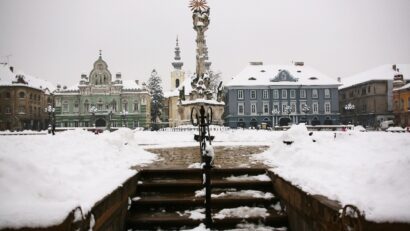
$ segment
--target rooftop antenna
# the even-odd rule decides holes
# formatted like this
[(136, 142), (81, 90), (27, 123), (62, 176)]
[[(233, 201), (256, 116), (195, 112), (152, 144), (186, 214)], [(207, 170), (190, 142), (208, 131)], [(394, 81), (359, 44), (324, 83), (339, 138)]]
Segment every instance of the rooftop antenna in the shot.
[(9, 64), (9, 60), (11, 56), (12, 58), (12, 54), (7, 55), (3, 56), (6, 58), (6, 62), (0, 63), (0, 64), (7, 65)]

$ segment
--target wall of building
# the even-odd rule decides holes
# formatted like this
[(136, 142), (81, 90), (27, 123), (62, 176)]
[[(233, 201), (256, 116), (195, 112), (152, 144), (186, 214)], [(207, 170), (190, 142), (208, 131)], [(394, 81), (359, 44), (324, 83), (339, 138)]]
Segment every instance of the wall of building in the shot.
[(48, 120), (48, 115), (44, 110), (52, 100), (51, 96), (45, 93), (43, 90), (22, 85), (17, 85), (15, 86), (0, 86), (0, 130), (42, 130), (47, 128)]
[[(226, 101), (225, 112), (225, 125), (232, 127), (236, 127), (240, 125), (248, 127), (265, 123), (272, 127), (272, 120), (276, 125), (283, 118), (291, 118), (294, 123), (304, 122), (306, 120), (309, 125), (316, 118), (320, 124), (324, 124), (326, 119), (330, 119), (333, 124), (339, 124), (339, 120), (338, 91), (336, 87), (316, 86), (262, 86), (252, 87), (248, 86), (226, 87), (225, 97)], [(282, 105), (290, 105), (296, 103), (296, 111), (289, 114), (282, 112)], [(301, 109), (301, 103), (306, 103), (311, 110), (305, 114)], [(274, 115), (272, 112), (274, 105), (278, 105), (280, 110), (280, 114)], [(244, 114), (238, 114), (238, 104), (244, 104)], [(318, 97), (313, 99), (312, 95), (312, 89), (318, 90)], [(325, 102), (330, 103), (330, 112), (325, 112)], [(251, 104), (256, 104), (256, 113), (251, 113)], [(317, 113), (313, 113), (313, 103), (317, 103), (318, 109)], [(306, 98), (301, 98), (300, 91), (302, 88), (306, 93)], [(238, 90), (243, 91), (243, 99), (238, 99)], [(279, 97), (274, 99), (274, 91), (279, 89)], [(329, 89), (330, 97), (325, 98), (325, 89)], [(251, 91), (256, 91), (256, 98), (251, 99)], [(291, 99), (290, 90), (295, 90), (295, 96)], [(282, 98), (282, 90), (287, 91), (286, 98)], [(268, 111), (264, 111), (264, 104), (268, 104)], [(268, 91), (267, 98), (264, 98), (264, 91)]]

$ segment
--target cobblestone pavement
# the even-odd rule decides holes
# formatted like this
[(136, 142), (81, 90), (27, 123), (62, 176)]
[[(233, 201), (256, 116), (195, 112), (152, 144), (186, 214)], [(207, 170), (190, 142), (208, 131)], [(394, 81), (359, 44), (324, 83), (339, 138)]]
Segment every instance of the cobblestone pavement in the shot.
[[(262, 162), (257, 161), (250, 158), (252, 155), (260, 153), (268, 149), (268, 146), (214, 146), (215, 155), (214, 166), (217, 167), (229, 168), (238, 167), (266, 167)], [(199, 163), (200, 161), (199, 147), (194, 147), (166, 148), (157, 149), (153, 148), (145, 149), (150, 152), (155, 153), (159, 155), (159, 160), (142, 168), (186, 168), (190, 165), (194, 163)]]

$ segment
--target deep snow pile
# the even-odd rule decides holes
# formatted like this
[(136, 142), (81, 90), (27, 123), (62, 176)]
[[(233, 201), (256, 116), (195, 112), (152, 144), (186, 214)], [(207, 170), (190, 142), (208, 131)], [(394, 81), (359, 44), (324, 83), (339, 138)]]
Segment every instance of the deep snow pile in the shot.
[(156, 156), (145, 151), (133, 142), (134, 132), (128, 129), (122, 129), (112, 133), (103, 133), (98, 135), (80, 130), (69, 131), (55, 135), (21, 136), (0, 136), (0, 229), (7, 227), (43, 227), (61, 223), (74, 208), (80, 206), (83, 212), (87, 213), (95, 203), (114, 190), (135, 173), (130, 167), (139, 164), (152, 162)]
[[(304, 125), (294, 126), (277, 139), (272, 139), (271, 148), (256, 157), (274, 168), (272, 170), (310, 194), (320, 194), (339, 201), (343, 204), (353, 204), (363, 211), (367, 219), (375, 221), (410, 222), (410, 153), (408, 149), (410, 145), (410, 134), (375, 132), (362, 133), (353, 131), (349, 132), (314, 132), (310, 137)], [(283, 140), (290, 140), (294, 142), (290, 145), (286, 145)]]

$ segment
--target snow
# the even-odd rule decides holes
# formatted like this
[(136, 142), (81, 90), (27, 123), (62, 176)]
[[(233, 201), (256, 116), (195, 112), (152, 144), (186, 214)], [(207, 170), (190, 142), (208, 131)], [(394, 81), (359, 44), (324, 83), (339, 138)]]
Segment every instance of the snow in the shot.
[(271, 181), (271, 180), (266, 174), (262, 174), (253, 176), (248, 176), (246, 173), (245, 175), (237, 176), (232, 176), (224, 178), (225, 179), (228, 181)]
[[(217, 194), (211, 194), (212, 199), (213, 198), (226, 197), (250, 197), (259, 198), (270, 199), (274, 197), (274, 196), (272, 193), (268, 192), (264, 192), (256, 190), (241, 190), (239, 191), (230, 191), (224, 192)], [(202, 194), (205, 195), (205, 192)]]
[[(392, 66), (394, 65), (392, 64), (385, 64), (357, 74), (344, 78), (340, 79), (343, 85), (338, 88), (341, 89), (346, 88), (348, 87), (373, 80), (389, 80), (393, 81), (394, 76), (398, 73), (397, 71), (393, 70)], [(404, 79), (409, 79), (410, 77), (410, 64), (396, 64), (396, 66), (399, 70), (399, 72), (403, 74)]]
[[(249, 65), (236, 76), (232, 80), (225, 85), (228, 86), (258, 86), (281, 85), (293, 85), (297, 86), (302, 85), (331, 85), (338, 86), (341, 84), (335, 79), (331, 78), (308, 66), (282, 65)], [(288, 71), (290, 75), (298, 80), (295, 82), (286, 81), (272, 82), (270, 80), (278, 75), (283, 70)], [(318, 78), (315, 80), (309, 79), (312, 77)], [(249, 79), (253, 76), (254, 80)]]
[[(51, 82), (29, 75), (21, 71), (14, 68), (14, 72), (10, 72), (10, 66), (8, 65), (0, 64), (0, 86), (10, 86), (15, 85), (28, 86), (34, 88), (43, 90), (47, 88), (51, 92), (55, 90), (57, 88)], [(29, 85), (23, 84), (13, 84), (12, 82), (17, 80), (15, 75), (24, 75), (24, 79), (28, 84)]]
[(205, 209), (203, 208), (199, 208), (201, 209), (191, 210), (186, 210), (182, 213), (183, 212), (176, 212), (181, 216), (189, 216), (190, 219), (195, 220), (200, 220), (205, 219)]
[(156, 155), (146, 152), (134, 142), (130, 142), (134, 137), (134, 131), (127, 129), (121, 129), (112, 133), (107, 132), (97, 135), (81, 130), (74, 130), (56, 134), (55, 136), (49, 135), (23, 136), (0, 136), (0, 229), (8, 227), (18, 228), (25, 227), (45, 227), (61, 223), (72, 210), (80, 206), (83, 214), (88, 213), (94, 204), (110, 193), (137, 172), (129, 167), (139, 164), (150, 163), (155, 159)]
[(290, 145), (283, 144), (283, 139), (272, 139), (271, 148), (264, 153), (256, 155), (257, 159), (263, 160), (267, 165), (271, 166), (273, 171), (308, 193), (324, 195), (330, 199), (339, 201), (342, 205), (353, 204), (365, 213), (366, 219), (378, 222), (410, 222), (410, 187), (408, 181), (410, 174), (410, 152), (403, 147), (410, 147), (410, 136), (406, 133), (369, 132), (365, 133), (352, 131), (344, 132), (314, 132), (315, 143), (301, 127), (294, 130), (290, 129), (287, 136), (292, 137), (294, 142)]
[(221, 210), (213, 216), (215, 220), (216, 219), (223, 219), (227, 217), (238, 217), (242, 218), (257, 217), (265, 217), (269, 216), (269, 212), (268, 214), (266, 208), (254, 207), (242, 206), (240, 207), (227, 209), (223, 209)]
[(367, 131), (363, 126), (359, 125), (357, 126), (355, 126), (353, 130), (355, 131), (366, 132)]
[(386, 131), (391, 132), (405, 132), (406, 130), (401, 127), (390, 127), (386, 129)]
[[(194, 146), (199, 144), (192, 139), (198, 132), (193, 130), (183, 131), (137, 131), (124, 128), (112, 133), (105, 132), (98, 135), (80, 130), (73, 130), (52, 135), (32, 135), (16, 136), (6, 135), (0, 137), (0, 228), (11, 227), (15, 228), (36, 226), (43, 227), (61, 223), (72, 209), (80, 207), (83, 214), (87, 214), (93, 205), (120, 185), (136, 172), (129, 167), (139, 164), (149, 163), (155, 159), (156, 155), (146, 152), (142, 148), (164, 148)], [(273, 171), (310, 194), (319, 194), (338, 201), (343, 205), (353, 204), (366, 214), (366, 219), (379, 222), (410, 222), (410, 186), (407, 181), (410, 174), (410, 154), (406, 148), (410, 146), (410, 133), (405, 133), (341, 131), (331, 131), (309, 132), (304, 125), (293, 126), (287, 131), (278, 131), (235, 129), (211, 131), (211, 135), (215, 136), (212, 146), (239, 146), (270, 145), (269, 150), (253, 156), (269, 165)], [(212, 196), (248, 195), (252, 193), (244, 191), (228, 192), (224, 194), (215, 194)], [(292, 144), (286, 145), (283, 140), (291, 140)]]

